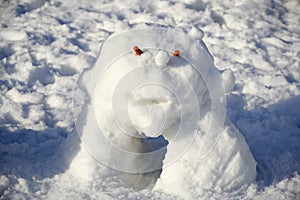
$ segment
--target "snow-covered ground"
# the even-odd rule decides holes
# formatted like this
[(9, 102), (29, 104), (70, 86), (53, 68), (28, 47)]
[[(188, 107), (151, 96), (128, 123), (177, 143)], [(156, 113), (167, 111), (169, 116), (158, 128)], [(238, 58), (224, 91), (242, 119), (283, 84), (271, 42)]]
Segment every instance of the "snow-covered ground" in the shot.
[[(203, 39), (215, 60), (215, 65), (220, 69), (230, 68), (235, 73), (236, 83), (234, 92), (227, 96), (227, 116), (244, 136), (257, 163), (257, 179), (243, 193), (235, 192), (219, 194), (208, 190), (201, 198), (244, 199), (298, 199), (300, 195), (300, 82), (300, 4), (298, 0), (284, 1), (254, 1), (250, 0), (238, 1), (210, 1), (206, 0), (164, 1), (70, 1), (34, 0), (14, 1), (0, 0), (0, 7), (0, 136), (0, 199), (176, 199), (176, 197), (166, 193), (147, 189), (137, 190), (125, 184), (123, 180), (129, 180), (130, 175), (120, 174), (103, 166), (96, 161), (81, 147), (79, 138), (74, 127), (73, 121), (78, 115), (73, 116), (72, 107), (73, 90), (80, 93), (77, 81), (83, 69), (92, 67), (96, 60), (99, 46), (110, 34), (130, 28), (142, 23), (153, 23), (178, 27), (188, 31), (194, 26), (203, 30), (205, 34)], [(132, 185), (140, 178), (151, 184), (153, 178), (145, 176), (132, 178)], [(83, 101), (76, 97), (75, 104), (82, 105)]]

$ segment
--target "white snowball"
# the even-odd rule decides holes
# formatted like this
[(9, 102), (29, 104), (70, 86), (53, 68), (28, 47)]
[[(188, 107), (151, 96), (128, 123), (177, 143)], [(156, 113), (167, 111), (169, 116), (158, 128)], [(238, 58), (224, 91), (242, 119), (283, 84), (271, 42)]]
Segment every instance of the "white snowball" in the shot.
[(161, 66), (169, 64), (168, 63), (170, 58), (168, 53), (164, 51), (159, 51), (156, 56), (155, 59), (157, 65), (161, 65)]
[(235, 77), (232, 71), (233, 70), (227, 69), (222, 72), (222, 77), (225, 91), (228, 92), (232, 91), (233, 87), (234, 89), (235, 81)]

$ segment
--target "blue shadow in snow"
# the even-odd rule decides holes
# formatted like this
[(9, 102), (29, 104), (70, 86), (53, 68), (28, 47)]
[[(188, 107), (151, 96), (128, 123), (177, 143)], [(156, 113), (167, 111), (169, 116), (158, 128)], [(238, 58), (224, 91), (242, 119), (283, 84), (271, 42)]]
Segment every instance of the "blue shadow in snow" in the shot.
[(257, 183), (262, 188), (277, 183), (286, 178), (290, 178), (296, 173), (300, 174), (300, 112), (300, 96), (296, 96), (292, 98), (277, 103), (266, 108), (259, 107), (249, 111), (242, 108), (245, 103), (240, 96), (237, 96), (232, 99), (230, 97), (228, 103), (232, 105), (232, 109), (229, 113), (228, 116), (244, 136), (257, 163)]
[[(70, 133), (66, 129), (60, 128), (53, 128), (40, 131), (36, 131), (28, 129), (20, 129), (15, 131), (11, 131), (6, 128), (0, 128), (0, 174), (5, 175), (13, 175), (24, 178), (31, 181), (33, 176), (38, 180), (53, 176), (57, 174), (62, 173), (68, 169), (70, 163), (79, 150), (80, 148), (80, 141), (78, 136), (75, 131)], [(67, 141), (69, 146), (65, 145)]]

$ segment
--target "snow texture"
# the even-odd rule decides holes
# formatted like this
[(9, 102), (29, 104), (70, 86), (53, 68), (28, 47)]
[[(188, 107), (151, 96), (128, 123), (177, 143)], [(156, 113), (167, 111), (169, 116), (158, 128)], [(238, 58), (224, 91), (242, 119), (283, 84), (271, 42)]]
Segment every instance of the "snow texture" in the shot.
[(157, 65), (161, 65), (163, 66), (168, 64), (170, 57), (170, 56), (167, 52), (163, 51), (159, 51), (155, 57), (155, 60)]
[[(211, 190), (197, 190), (203, 186), (190, 188), (194, 197), (205, 199), (299, 199), (300, 177), (300, 114), (300, 72), (299, 68), (300, 8), (299, 1), (295, 0), (288, 1), (278, 0), (257, 1), (253, 0), (231, 1), (186, 0), (180, 1), (94, 1), (24, 0), (8, 1), (2, 0), (0, 4), (0, 182), (0, 199), (178, 199), (179, 197), (160, 190), (151, 190), (160, 173), (130, 175), (106, 168), (97, 161), (82, 147), (73, 122), (81, 113), (80, 109), (72, 111), (72, 107), (80, 108), (86, 100), (79, 98), (86, 95), (78, 88), (77, 80), (85, 68), (91, 68), (95, 63), (100, 45), (110, 34), (153, 23), (182, 29), (195, 39), (203, 39), (214, 59), (215, 64), (220, 70), (231, 69), (235, 78), (235, 86), (229, 83), (225, 88), (234, 90), (227, 94), (227, 116), (233, 125), (225, 129), (225, 133), (236, 133), (238, 130), (229, 130), (235, 125), (242, 133), (257, 164), (257, 176), (254, 182), (240, 190), (218, 192), (218, 187)], [(226, 184), (215, 180), (207, 183), (216, 186)], [(230, 71), (224, 71), (222, 77), (231, 79)], [(183, 172), (190, 172), (194, 166), (186, 169), (183, 165)], [(230, 140), (230, 135), (224, 133), (224, 140)], [(72, 106), (73, 92), (76, 97)], [(235, 159), (243, 159), (237, 155)]]

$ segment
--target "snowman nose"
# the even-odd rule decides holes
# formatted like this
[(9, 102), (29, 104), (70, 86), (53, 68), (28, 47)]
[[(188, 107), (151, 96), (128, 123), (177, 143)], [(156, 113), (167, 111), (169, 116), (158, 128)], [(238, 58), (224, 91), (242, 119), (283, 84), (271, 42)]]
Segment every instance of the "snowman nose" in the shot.
[(134, 46), (133, 49), (135, 51), (136, 55), (140, 55), (144, 52), (137, 46)]

